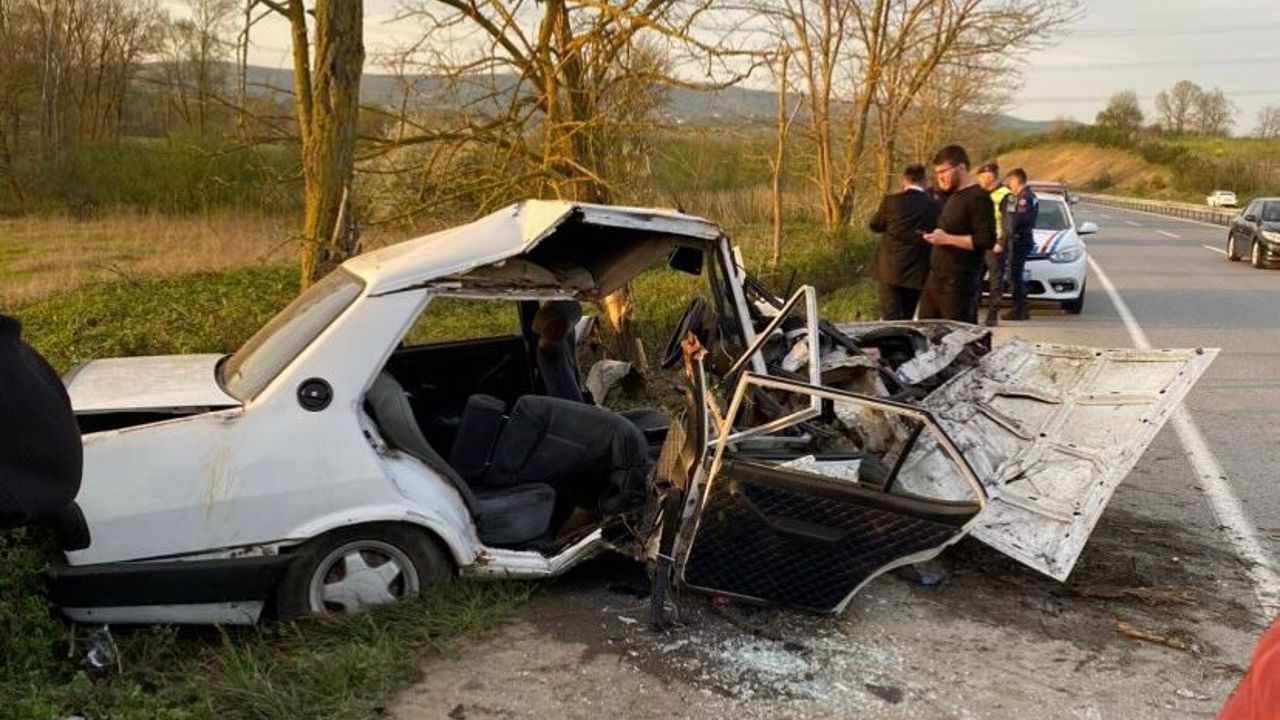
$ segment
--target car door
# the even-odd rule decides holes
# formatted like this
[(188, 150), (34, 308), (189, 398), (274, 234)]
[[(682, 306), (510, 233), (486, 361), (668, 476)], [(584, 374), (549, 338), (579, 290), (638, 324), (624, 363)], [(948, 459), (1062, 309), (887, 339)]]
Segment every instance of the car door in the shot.
[[(959, 375), (925, 399), (923, 405), (961, 449), (991, 498), (972, 532), (978, 540), (1058, 580), (1065, 580), (1115, 490), (1218, 352), (1212, 349), (1102, 349), (1012, 340), (983, 357), (972, 371)], [(907, 466), (902, 474), (907, 490), (920, 475)]]
[[(690, 487), (687, 509), (674, 553), (679, 582), (688, 589), (730, 596), (752, 602), (775, 603), (822, 612), (840, 612), (860, 588), (892, 568), (932, 557), (964, 536), (983, 508), (985, 497), (981, 486), (954, 444), (926, 410), (786, 379), (747, 373), (741, 377), (727, 411), (716, 425), (714, 449)], [(933, 475), (935, 482), (924, 492), (907, 491), (901, 480), (907, 468)], [(796, 411), (780, 419), (757, 418), (752, 409), (766, 394), (775, 405)]]

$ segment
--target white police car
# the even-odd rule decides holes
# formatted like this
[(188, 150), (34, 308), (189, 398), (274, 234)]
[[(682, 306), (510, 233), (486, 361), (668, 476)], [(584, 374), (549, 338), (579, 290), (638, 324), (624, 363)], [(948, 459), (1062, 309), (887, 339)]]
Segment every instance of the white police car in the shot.
[(1086, 287), (1087, 267), (1087, 247), (1080, 237), (1098, 232), (1098, 226), (1092, 222), (1076, 224), (1068, 203), (1061, 195), (1039, 194), (1039, 211), (1034, 231), (1034, 246), (1028, 258), (1025, 270), (1028, 284), (1028, 299), (1058, 302), (1069, 314), (1079, 314), (1083, 308)]

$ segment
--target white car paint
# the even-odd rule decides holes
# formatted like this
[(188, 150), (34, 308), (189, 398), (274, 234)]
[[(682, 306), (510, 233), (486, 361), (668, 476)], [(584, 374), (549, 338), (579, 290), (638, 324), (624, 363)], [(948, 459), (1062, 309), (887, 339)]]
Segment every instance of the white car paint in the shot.
[[(1087, 275), (1087, 247), (1080, 237), (1080, 228), (1076, 224), (1069, 205), (1060, 195), (1040, 195), (1039, 200), (1042, 213), (1047, 205), (1064, 214), (1069, 222), (1069, 227), (1058, 230), (1034, 229), (1034, 245), (1026, 264), (1028, 282), (1040, 284), (1040, 292), (1029, 292), (1028, 297), (1033, 300), (1068, 302), (1077, 300), (1084, 289)], [(1058, 261), (1066, 257), (1072, 258), (1064, 263)]]
[(129, 410), (140, 411), (161, 411), (174, 408), (236, 406), (240, 403), (225, 392), (216, 382), (215, 367), (224, 356), (217, 354), (138, 357), (96, 360), (81, 365), (69, 372), (66, 381), (72, 390), (73, 410), (77, 413)]

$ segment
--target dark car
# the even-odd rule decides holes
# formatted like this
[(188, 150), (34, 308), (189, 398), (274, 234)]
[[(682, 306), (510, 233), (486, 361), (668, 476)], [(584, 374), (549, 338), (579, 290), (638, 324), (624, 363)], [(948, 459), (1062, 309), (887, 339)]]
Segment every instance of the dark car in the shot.
[(1230, 261), (1238, 261), (1244, 252), (1248, 253), (1252, 265), (1257, 268), (1263, 268), (1280, 258), (1280, 197), (1254, 199), (1232, 222), (1228, 232), (1226, 252)]

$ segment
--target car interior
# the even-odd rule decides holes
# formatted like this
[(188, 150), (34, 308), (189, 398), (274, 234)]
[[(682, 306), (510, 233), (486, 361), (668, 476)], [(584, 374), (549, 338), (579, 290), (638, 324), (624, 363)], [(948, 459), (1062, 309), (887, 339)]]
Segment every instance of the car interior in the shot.
[[(588, 300), (605, 296), (662, 256), (689, 258), (666, 237), (617, 230), (617, 242), (586, 242), (583, 226), (569, 225), (527, 254), (446, 279), (455, 292), (443, 287), (386, 363), (366, 397), (367, 409), (389, 444), (429, 465), (455, 486), (471, 512), (481, 540), (491, 546), (556, 552), (604, 519), (643, 508), (647, 481), (672, 421), (658, 408), (639, 408), (618, 412), (599, 406), (583, 386), (572, 322), (582, 314), (578, 301), (566, 299), (566, 293)], [(441, 340), (428, 314), (434, 304), (464, 302), (488, 305), (477, 312), (510, 321), (505, 335)], [(701, 251), (697, 263), (681, 268), (700, 275)]]

